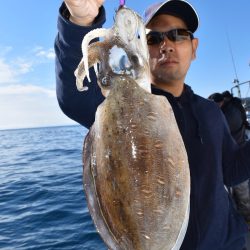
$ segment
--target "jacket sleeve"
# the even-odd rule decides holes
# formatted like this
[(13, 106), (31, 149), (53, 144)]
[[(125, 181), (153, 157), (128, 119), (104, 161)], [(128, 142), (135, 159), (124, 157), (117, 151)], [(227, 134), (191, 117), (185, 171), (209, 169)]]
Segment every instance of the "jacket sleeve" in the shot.
[(95, 74), (93, 69), (90, 69), (90, 77), (92, 82), (90, 84), (85, 78), (84, 85), (88, 86), (88, 90), (83, 92), (79, 92), (76, 87), (74, 72), (78, 65), (82, 57), (81, 45), (83, 37), (91, 30), (101, 27), (105, 21), (105, 11), (103, 7), (100, 8), (100, 12), (96, 19), (94, 24), (90, 27), (84, 27), (73, 24), (62, 14), (68, 11), (64, 3), (63, 3), (59, 10), (58, 25), (58, 33), (55, 40), (55, 50), (56, 58), (55, 62), (56, 86), (57, 100), (62, 111), (69, 117), (87, 128), (90, 128), (94, 121), (95, 117), (95, 113), (98, 106), (104, 99), (100, 89), (97, 83)]

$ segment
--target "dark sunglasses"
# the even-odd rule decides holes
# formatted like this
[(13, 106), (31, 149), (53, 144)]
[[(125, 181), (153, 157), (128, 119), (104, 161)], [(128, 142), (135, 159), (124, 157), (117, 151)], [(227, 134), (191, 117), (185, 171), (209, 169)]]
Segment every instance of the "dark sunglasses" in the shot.
[(164, 41), (165, 38), (167, 37), (170, 41), (174, 42), (183, 41), (191, 39), (191, 40), (194, 38), (193, 33), (185, 29), (174, 29), (166, 32), (164, 32), (150, 31), (146, 36), (148, 45), (155, 45), (159, 44)]

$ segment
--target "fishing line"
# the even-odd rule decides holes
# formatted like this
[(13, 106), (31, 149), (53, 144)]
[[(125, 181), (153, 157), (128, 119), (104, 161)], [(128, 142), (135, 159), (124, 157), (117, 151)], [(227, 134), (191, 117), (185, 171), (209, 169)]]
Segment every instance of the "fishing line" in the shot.
[(229, 48), (232, 61), (235, 74), (236, 78), (236, 81), (239, 82), (237, 73), (235, 61), (233, 53), (230, 39), (227, 31), (226, 30), (226, 34)]
[(235, 75), (236, 79), (235, 77), (233, 84), (234, 82), (236, 89), (237, 87), (238, 93), (239, 98), (241, 98), (241, 93), (239, 85), (239, 81), (237, 72), (236, 67), (235, 61), (232, 49), (231, 43), (228, 32), (227, 31), (226, 29), (226, 35), (228, 43), (229, 48), (232, 61)]

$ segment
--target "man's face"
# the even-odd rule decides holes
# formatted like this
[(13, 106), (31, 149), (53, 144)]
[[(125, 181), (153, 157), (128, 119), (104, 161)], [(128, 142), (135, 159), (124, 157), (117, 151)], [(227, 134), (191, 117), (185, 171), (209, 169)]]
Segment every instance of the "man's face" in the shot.
[[(148, 45), (149, 49), (150, 59), (149, 61), (151, 70), (152, 83), (156, 85), (160, 88), (164, 88), (164, 86), (169, 85), (183, 84), (187, 72), (192, 60), (195, 58), (197, 45), (199, 40), (195, 39), (192, 40), (189, 36), (186, 40), (172, 41), (165, 37), (163, 41), (157, 44)], [(159, 15), (154, 17), (151, 21), (147, 26), (147, 34), (151, 31), (166, 32), (175, 29), (183, 29), (187, 30), (187, 26), (182, 19), (169, 15)]]

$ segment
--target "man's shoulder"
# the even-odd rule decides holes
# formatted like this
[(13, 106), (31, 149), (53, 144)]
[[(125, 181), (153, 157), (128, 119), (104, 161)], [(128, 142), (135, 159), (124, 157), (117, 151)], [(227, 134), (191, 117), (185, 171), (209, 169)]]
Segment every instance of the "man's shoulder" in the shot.
[(236, 97), (233, 97), (231, 101), (233, 104), (239, 107), (243, 106), (242, 105), (242, 102), (240, 98)]
[(220, 119), (222, 113), (220, 108), (215, 102), (205, 98), (199, 95), (195, 94), (194, 95), (194, 100), (193, 105), (194, 103), (195, 108), (200, 115), (206, 117), (213, 117), (219, 119)]
[(197, 94), (194, 94), (194, 96), (195, 102), (196, 102), (200, 105), (204, 105), (206, 108), (207, 106), (212, 108), (215, 107), (217, 108), (218, 106), (215, 102), (201, 96)]
[(188, 91), (188, 95), (192, 97), (191, 100), (192, 100), (197, 103), (206, 105), (210, 105), (211, 103), (211, 101), (206, 98), (203, 97), (195, 93), (189, 85), (185, 84), (185, 89), (187, 93)]

